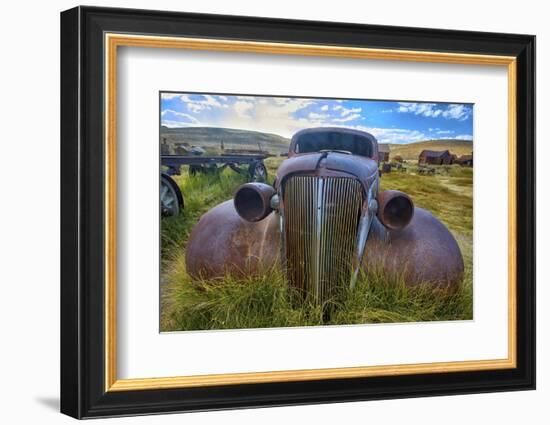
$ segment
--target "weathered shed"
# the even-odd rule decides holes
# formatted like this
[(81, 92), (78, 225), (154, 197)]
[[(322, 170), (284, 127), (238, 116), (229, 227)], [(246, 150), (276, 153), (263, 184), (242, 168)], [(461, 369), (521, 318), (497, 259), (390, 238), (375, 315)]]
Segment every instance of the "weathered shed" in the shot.
[(385, 162), (389, 161), (389, 157), (390, 153), (389, 144), (378, 144), (378, 148), (379, 162)]
[(452, 164), (452, 155), (448, 150), (442, 151), (424, 150), (419, 154), (418, 164), (430, 164), (435, 165)]
[(469, 155), (463, 155), (458, 158), (456, 162), (462, 166), (467, 166), (472, 167), (473, 165), (473, 154)]

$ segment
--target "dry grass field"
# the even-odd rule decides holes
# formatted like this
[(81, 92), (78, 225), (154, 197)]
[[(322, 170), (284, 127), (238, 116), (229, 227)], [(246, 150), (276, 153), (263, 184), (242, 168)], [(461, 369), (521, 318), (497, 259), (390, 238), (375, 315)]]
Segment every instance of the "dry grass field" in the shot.
[(390, 156), (393, 157), (399, 155), (406, 160), (416, 161), (420, 152), (423, 150), (430, 150), (441, 151), (448, 150), (452, 153), (458, 156), (471, 154), (473, 150), (473, 141), (455, 140), (429, 140), (425, 141), (407, 144), (390, 144)]

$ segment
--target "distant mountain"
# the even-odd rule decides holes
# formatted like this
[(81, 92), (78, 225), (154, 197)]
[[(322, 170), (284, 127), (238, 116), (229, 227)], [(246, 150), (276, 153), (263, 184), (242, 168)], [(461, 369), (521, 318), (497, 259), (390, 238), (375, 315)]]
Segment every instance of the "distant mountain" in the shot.
[(165, 138), (168, 143), (183, 142), (202, 147), (210, 151), (219, 150), (223, 140), (225, 149), (259, 149), (258, 144), (260, 145), (261, 149), (277, 155), (282, 152), (287, 152), (290, 140), (281, 136), (275, 134), (237, 129), (210, 127), (196, 127), (170, 128), (163, 126), (161, 128), (161, 138)]
[(407, 144), (389, 144), (390, 152), (390, 159), (398, 154), (404, 158), (402, 159), (410, 160), (417, 159), (421, 151), (426, 149), (429, 150), (441, 151), (448, 150), (453, 154), (458, 156), (471, 154), (473, 150), (473, 141), (457, 140), (451, 140), (446, 139), (442, 140), (431, 140), (418, 142)]

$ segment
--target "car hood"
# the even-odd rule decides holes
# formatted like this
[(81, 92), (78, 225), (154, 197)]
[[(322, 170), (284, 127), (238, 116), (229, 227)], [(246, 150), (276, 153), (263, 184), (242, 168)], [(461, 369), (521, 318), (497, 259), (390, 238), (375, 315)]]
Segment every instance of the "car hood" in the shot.
[(378, 165), (376, 161), (370, 158), (353, 155), (337, 152), (322, 152), (297, 155), (287, 159), (281, 164), (277, 172), (275, 184), (276, 188), (283, 184), (285, 179), (292, 175), (307, 175), (309, 174), (321, 176), (352, 176), (358, 179), (363, 185), (367, 189), (378, 176)]

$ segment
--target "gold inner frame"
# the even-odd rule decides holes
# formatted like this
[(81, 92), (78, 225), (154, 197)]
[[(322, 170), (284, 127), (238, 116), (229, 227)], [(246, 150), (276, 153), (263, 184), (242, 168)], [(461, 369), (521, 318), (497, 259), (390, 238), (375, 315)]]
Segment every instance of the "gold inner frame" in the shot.
[[(516, 368), (516, 252), (516, 147), (516, 58), (512, 56), (501, 56), (349, 47), (207, 39), (168, 37), (106, 33), (104, 41), (105, 49), (105, 189), (105, 391), (120, 391), (260, 383), (416, 374), (421, 373), (439, 373)], [(317, 56), (400, 61), (502, 66), (507, 67), (508, 77), (508, 298), (508, 358), (501, 359), (353, 367), (219, 374), (167, 377), (161, 378), (117, 379), (116, 366), (117, 359), (116, 290), (116, 186), (116, 146), (117, 50), (119, 46), (239, 52), (290, 55)]]

